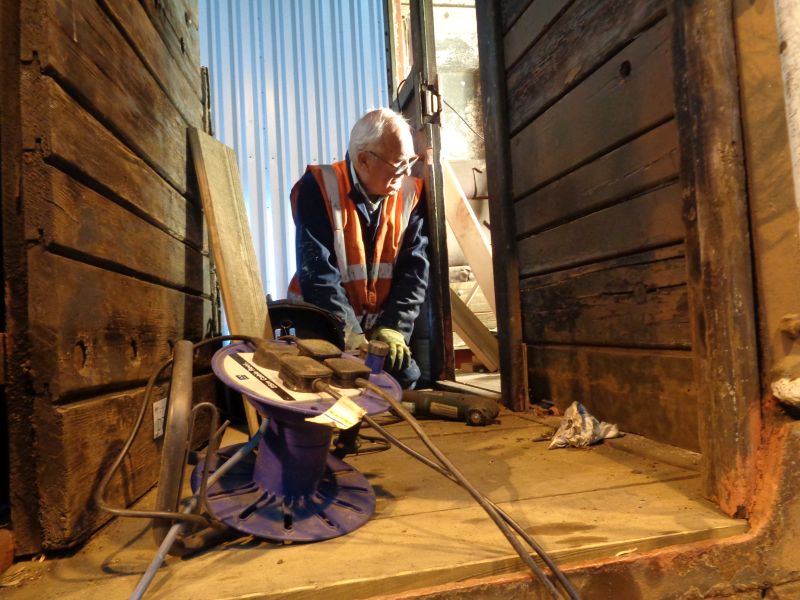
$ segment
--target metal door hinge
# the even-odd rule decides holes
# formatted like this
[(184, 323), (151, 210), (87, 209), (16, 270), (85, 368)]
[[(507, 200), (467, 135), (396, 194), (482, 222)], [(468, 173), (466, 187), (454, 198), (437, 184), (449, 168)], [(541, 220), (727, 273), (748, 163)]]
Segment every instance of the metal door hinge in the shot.
[(435, 86), (427, 84), (421, 84), (422, 115), (425, 122), (438, 122), (442, 107), (442, 101), (441, 96)]

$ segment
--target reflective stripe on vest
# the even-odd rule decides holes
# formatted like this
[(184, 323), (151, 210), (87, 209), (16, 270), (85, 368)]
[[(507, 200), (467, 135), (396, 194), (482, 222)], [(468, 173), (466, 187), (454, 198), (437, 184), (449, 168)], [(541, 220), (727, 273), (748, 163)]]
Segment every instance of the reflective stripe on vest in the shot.
[[(313, 173), (325, 200), (332, 227), (333, 251), (336, 266), (340, 274), (344, 290), (357, 318), (365, 331), (369, 331), (373, 326), (390, 291), (394, 264), (397, 252), (402, 245), (405, 232), (418, 197), (421, 181), (411, 177), (404, 178), (397, 194), (391, 195), (383, 202), (380, 209), (382, 218), (377, 232), (376, 243), (373, 256), (366, 256), (358, 213), (352, 199), (342, 197), (342, 193), (349, 193), (349, 180), (346, 163), (343, 161), (334, 165), (323, 165), (307, 168)], [(296, 273), (289, 286), (289, 297), (302, 299), (298, 277)], [(371, 277), (367, 282), (368, 264)]]
[(338, 266), (343, 282), (351, 280), (346, 278), (349, 274), (346, 255), (346, 248), (344, 235), (341, 202), (339, 191), (339, 183), (335, 171), (331, 165), (321, 165), (320, 167), (323, 180), (331, 208), (331, 213), (333, 220), (333, 241), (335, 254)]

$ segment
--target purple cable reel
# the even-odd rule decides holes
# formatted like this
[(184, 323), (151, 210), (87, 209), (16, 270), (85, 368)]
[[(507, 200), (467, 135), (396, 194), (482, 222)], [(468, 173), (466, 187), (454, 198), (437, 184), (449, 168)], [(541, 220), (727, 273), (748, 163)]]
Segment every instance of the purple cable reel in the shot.
[[(305, 420), (325, 413), (337, 402), (331, 395), (291, 391), (285, 387), (275, 371), (257, 366), (252, 359), (253, 347), (246, 343), (236, 343), (219, 350), (212, 359), (212, 368), (222, 382), (244, 395), (262, 417), (270, 419), (267, 431), (259, 442), (257, 453), (248, 455), (208, 490), (208, 507), (214, 517), (235, 530), (269, 540), (301, 542), (321, 541), (349, 533), (364, 524), (374, 513), (376, 498), (371, 486), (363, 474), (328, 452), (334, 428)], [(368, 380), (399, 400), (403, 394), (400, 386), (391, 376), (380, 370), (383, 361), (368, 355), (366, 363), (373, 370)], [(350, 390), (348, 398), (371, 415), (387, 411), (389, 403), (370, 390)], [(242, 444), (219, 449), (213, 464), (223, 464)], [(204, 465), (201, 461), (194, 470), (191, 480), (193, 492), (199, 490)]]

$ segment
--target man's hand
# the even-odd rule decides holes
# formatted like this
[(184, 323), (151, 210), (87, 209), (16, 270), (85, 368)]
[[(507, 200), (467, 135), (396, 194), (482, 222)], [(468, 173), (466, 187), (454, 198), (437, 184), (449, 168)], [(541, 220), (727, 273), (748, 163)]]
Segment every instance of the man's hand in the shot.
[(362, 333), (356, 333), (352, 331), (346, 332), (345, 341), (345, 350), (348, 352), (357, 352), (362, 344), (367, 343), (366, 336)]
[(403, 334), (396, 330), (385, 327), (379, 327), (371, 334), (371, 339), (385, 342), (389, 347), (389, 351), (387, 357), (387, 365), (388, 369), (397, 370), (406, 368), (410, 365), (411, 353), (410, 349), (406, 343)]

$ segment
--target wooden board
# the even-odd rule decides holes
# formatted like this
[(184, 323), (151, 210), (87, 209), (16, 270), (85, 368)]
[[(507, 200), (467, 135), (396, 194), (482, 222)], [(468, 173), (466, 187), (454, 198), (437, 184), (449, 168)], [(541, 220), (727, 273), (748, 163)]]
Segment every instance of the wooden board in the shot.
[(515, 207), (517, 236), (525, 236), (612, 205), (649, 189), (677, 179), (679, 170), (679, 154), (676, 123), (670, 120), (544, 187), (516, 202)]
[(497, 371), (500, 365), (498, 344), (496, 339), (492, 334), (451, 288), (450, 293), (450, 300), (453, 319), (453, 329), (466, 343), (483, 364), (491, 371)]
[[(66, 406), (38, 411), (40, 429), (37, 441), (40, 459), (37, 464), (45, 543), (47, 548), (60, 549), (74, 545), (112, 517), (96, 508), (92, 497), (99, 479), (115, 458), (131, 430), (142, 402), (144, 390), (140, 388), (95, 398)], [(116, 476), (110, 482), (106, 498), (112, 506), (124, 507), (129, 505), (151, 488), (159, 473), (161, 438), (154, 441), (152, 409), (148, 409), (139, 434)], [(216, 381), (212, 373), (194, 378), (192, 402), (214, 402)], [(207, 421), (200, 420), (195, 440), (201, 440), (209, 435)], [(156, 387), (152, 400), (166, 397), (168, 385)]]
[(675, 3), (675, 58), (677, 119), (681, 146), (681, 176), (687, 221), (686, 241), (690, 299), (696, 309), (691, 312), (698, 369), (698, 394), (701, 411), (700, 434), (705, 492), (728, 514), (746, 515), (751, 500), (756, 453), (760, 445), (761, 397), (749, 219), (741, 126), (740, 99), (732, 5), (724, 0), (710, 0), (702, 5)]
[[(27, 204), (26, 228), (29, 239), (36, 239), (54, 252), (129, 276), (207, 298), (211, 297), (210, 269), (208, 255), (184, 243), (64, 173), (31, 157), (27, 161), (25, 180), (27, 192), (35, 191)], [(196, 221), (202, 218), (200, 214), (195, 214), (192, 220)], [(199, 207), (190, 206), (196, 213), (200, 213)]]
[(99, 0), (105, 11), (131, 42), (132, 46), (146, 67), (160, 84), (169, 98), (181, 113), (188, 124), (199, 126), (201, 106), (201, 95), (200, 80), (197, 73), (199, 67), (185, 55), (179, 60), (172, 56), (166, 43), (161, 37), (141, 4), (124, 0)]
[(665, 19), (642, 34), (539, 117), (511, 138), (511, 149), (514, 197), (518, 197), (532, 189), (568, 172), (670, 118), (674, 112), (674, 102), (671, 92), (672, 79), (670, 34), (671, 20)]
[(40, 138), (45, 160), (58, 166), (80, 180), (142, 218), (162, 229), (174, 237), (196, 248), (204, 248), (204, 230), (199, 205), (188, 200), (166, 182), (135, 154), (117, 139), (93, 117), (72, 100), (61, 87), (47, 77), (40, 84), (40, 96), (30, 98), (32, 104), (40, 102), (44, 119), (31, 115), (32, 125), (24, 142), (31, 149), (37, 147), (36, 137)]
[(681, 210), (680, 185), (672, 184), (558, 227), (518, 241), (520, 261), (520, 272), (523, 277), (622, 255), (673, 244), (681, 241), (685, 234)]
[[(513, 590), (468, 585), (466, 594), (475, 598), (546, 598), (546, 592), (538, 593), (502, 535), (464, 491), (397, 451), (355, 456), (352, 462), (380, 491), (376, 513), (361, 529), (321, 544), (280, 545), (245, 541), (217, 546), (186, 560), (170, 559), (158, 573), (151, 589), (155, 597), (205, 599), (254, 597), (287, 600), (350, 600), (391, 595), (408, 598), (430, 596), (419, 588), (442, 584), (435, 597), (462, 595), (461, 581), (513, 571), (521, 586)], [(585, 598), (612, 598), (616, 595), (584, 572), (577, 578), (574, 572), (591, 561), (635, 560), (630, 554), (645, 555), (656, 549), (706, 540), (735, 543), (741, 538), (722, 539), (747, 532), (747, 522), (724, 517), (699, 495), (697, 470), (683, 458), (688, 454), (671, 448), (648, 452), (655, 444), (641, 439), (642, 454), (632, 450), (631, 436), (583, 450), (548, 450), (543, 438), (551, 428), (504, 411), (499, 424), (474, 429), (460, 423), (429, 421), (423, 424), (436, 443), (481, 491), (503, 506), (561, 566), (572, 565), (568, 572)], [(142, 524), (120, 520), (107, 528), (76, 555), (47, 562), (24, 587), (7, 590), (8, 600), (24, 600), (49, 594), (91, 600), (126, 597), (153, 557), (153, 543)], [(408, 428), (398, 425), (392, 431), (403, 440), (414, 438)], [(591, 597), (585, 593), (588, 588), (601, 591)], [(109, 548), (115, 550), (111, 564)]]
[(770, 371), (788, 354), (795, 354), (797, 349), (788, 350), (786, 337), (776, 335), (782, 316), (797, 312), (797, 300), (800, 295), (800, 221), (796, 200), (781, 68), (782, 57), (775, 52), (778, 38), (774, 5), (766, 0), (745, 3), (737, 0), (735, 21), (744, 142), (747, 170), (747, 185), (757, 280), (760, 332), (759, 352), (762, 373)]
[(200, 57), (199, 24), (197, 9), (197, 2), (193, 0), (175, 0), (167, 3), (162, 0), (140, 0), (141, 4), (161, 37), (169, 53), (181, 69), (194, 90), (200, 90)]
[(514, 134), (585, 78), (632, 39), (663, 17), (666, 11), (664, 0), (577, 0), (507, 74), (510, 131)]
[(502, 18), (503, 30), (507, 31), (526, 9), (528, 5), (530, 5), (533, 0), (504, 0), (498, 3), (500, 7)]
[(220, 282), (227, 319), (232, 333), (261, 337), (266, 331), (272, 332), (271, 325), (265, 328), (268, 318), (265, 294), (255, 254), (234, 151), (200, 130), (191, 128), (189, 138), (202, 201), (208, 225), (212, 251)]
[(684, 251), (682, 245), (598, 263), (586, 267), (525, 279), (521, 285), (524, 335), (527, 343), (548, 343), (689, 349), (691, 345)]
[[(188, 133), (200, 193), (206, 217), (214, 261), (217, 269), (226, 317), (231, 333), (259, 337), (266, 336), (271, 339), (272, 327), (269, 318), (264, 290), (250, 230), (234, 151), (200, 130), (193, 128)], [(251, 403), (243, 399), (250, 434), (254, 434), (258, 428), (257, 416)]]
[(186, 125), (200, 125), (202, 108), (199, 98), (195, 103), (191, 121), (187, 122), (164, 92), (159, 82), (149, 73), (125, 38), (95, 2), (74, 3), (67, 0), (47, 0), (47, 35), (44, 48), (39, 48), (44, 70), (59, 80), (67, 88), (76, 91), (76, 96), (84, 106), (130, 147), (154, 170), (164, 177), (180, 192), (186, 193)]
[(574, 0), (538, 0), (531, 3), (525, 11), (510, 28), (504, 39), (504, 60), (506, 68), (511, 68), (530, 47), (534, 45), (546, 30)]
[(529, 350), (531, 393), (533, 399), (551, 399), (562, 411), (574, 401), (580, 401), (597, 419), (617, 424), (621, 430), (645, 435), (651, 439), (695, 451), (700, 448), (698, 436), (698, 408), (692, 357), (691, 353), (676, 351), (632, 350), (592, 347), (560, 346), (530, 346)]
[(458, 181), (452, 168), (447, 160), (442, 160), (443, 193), (447, 223), (452, 231), (458, 242), (477, 282), (483, 292), (492, 312), (496, 312), (492, 263), (491, 242), (484, 228), (477, 218)]
[(28, 252), (28, 268), (37, 275), (29, 280), (29, 297), (33, 299), (29, 308), (29, 321), (32, 361), (29, 366), (35, 394), (45, 394), (49, 401), (59, 402), (108, 390), (138, 384), (147, 379), (158, 365), (171, 356), (173, 343), (181, 339), (202, 339), (213, 317), (210, 300), (151, 283), (48, 252), (40, 245)]

